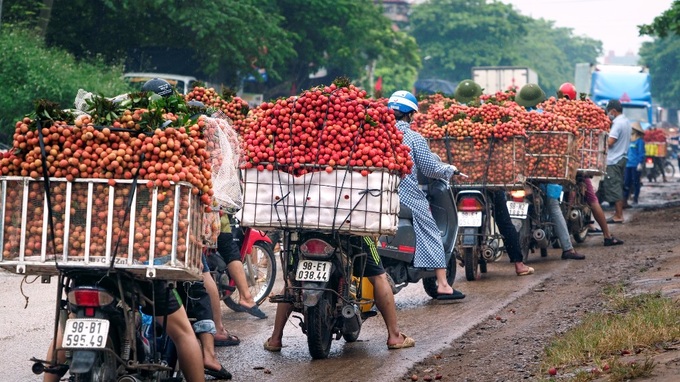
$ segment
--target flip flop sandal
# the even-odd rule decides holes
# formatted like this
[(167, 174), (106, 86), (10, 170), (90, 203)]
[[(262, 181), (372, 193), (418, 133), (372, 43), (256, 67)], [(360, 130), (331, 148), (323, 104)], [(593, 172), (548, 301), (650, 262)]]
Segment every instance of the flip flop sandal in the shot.
[(606, 220), (607, 224), (621, 224), (625, 223), (623, 221), (615, 220), (612, 218)]
[(238, 306), (243, 309), (242, 311), (250, 314), (258, 318), (263, 319), (267, 318), (267, 316), (264, 312), (259, 309), (258, 305), (254, 305), (253, 307), (248, 308), (241, 305)]
[(237, 336), (230, 334), (229, 333), (226, 340), (221, 340), (215, 339), (214, 342), (214, 346), (219, 347), (236, 346), (240, 344), (240, 340)]
[(232, 375), (223, 367), (222, 366), (220, 370), (215, 370), (207, 368), (204, 368), (204, 373), (211, 376), (216, 379), (221, 380), (230, 380), (232, 379)]
[(277, 346), (269, 345), (269, 340), (272, 338), (268, 338), (264, 343), (264, 349), (271, 352), (280, 352), (282, 348), (281, 346)]
[(604, 246), (611, 246), (620, 245), (624, 244), (624, 242), (613, 236), (609, 237), (611, 238), (605, 238), (604, 241)]
[(400, 332), (400, 336), (404, 338), (403, 342), (399, 344), (389, 344), (387, 345), (389, 350), (401, 349), (413, 347), (415, 346), (415, 340), (405, 334)]
[(527, 267), (527, 270), (522, 272), (517, 272), (517, 276), (523, 276), (530, 275), (534, 273), (534, 268), (530, 267)]

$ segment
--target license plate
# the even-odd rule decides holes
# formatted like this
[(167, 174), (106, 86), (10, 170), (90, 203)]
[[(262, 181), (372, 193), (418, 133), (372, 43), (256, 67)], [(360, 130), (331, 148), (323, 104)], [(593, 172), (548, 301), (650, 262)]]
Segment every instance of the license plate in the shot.
[(646, 162), (645, 164), (645, 168), (654, 168), (654, 163), (652, 162)]
[(511, 218), (524, 219), (526, 218), (528, 213), (529, 203), (523, 202), (507, 201), (507, 207)]
[(67, 319), (62, 342), (62, 348), (105, 348), (106, 346), (109, 327), (109, 321), (104, 319)]
[(326, 261), (304, 260), (300, 260), (298, 264), (296, 275), (296, 280), (299, 281), (327, 282), (330, 278), (331, 262)]
[(480, 227), (482, 224), (482, 211), (471, 212), (463, 211), (458, 211), (458, 223), (459, 227)]

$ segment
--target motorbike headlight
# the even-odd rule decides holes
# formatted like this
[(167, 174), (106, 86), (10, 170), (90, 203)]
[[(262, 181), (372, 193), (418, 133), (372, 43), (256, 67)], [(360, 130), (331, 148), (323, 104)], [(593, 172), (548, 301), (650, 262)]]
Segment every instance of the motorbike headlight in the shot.
[(321, 239), (314, 238), (306, 241), (300, 245), (299, 249), (303, 256), (307, 258), (327, 258), (331, 256), (334, 252), (335, 248), (327, 242)]

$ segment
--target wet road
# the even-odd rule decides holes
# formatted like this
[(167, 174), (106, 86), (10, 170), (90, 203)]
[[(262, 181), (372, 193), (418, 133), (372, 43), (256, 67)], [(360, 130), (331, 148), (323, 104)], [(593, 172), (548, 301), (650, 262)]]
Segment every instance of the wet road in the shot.
[[(455, 286), (467, 294), (467, 298), (459, 302), (441, 303), (431, 300), (424, 292), (420, 283), (410, 285), (395, 296), (400, 329), (416, 339), (416, 348), (389, 351), (385, 344), (386, 337), (384, 324), (380, 315), (369, 319), (365, 323), (358, 341), (350, 344), (342, 340), (334, 341), (329, 359), (313, 361), (307, 351), (306, 337), (301, 333), (295, 318), (291, 318), (284, 333), (284, 348), (280, 354), (266, 352), (262, 345), (272, 330), (275, 305), (265, 302), (261, 307), (270, 317), (262, 321), (245, 313), (234, 313), (223, 305), (223, 322), (228, 329), (242, 339), (240, 346), (217, 348), (217, 354), (223, 364), (234, 376), (235, 381), (333, 380), (342, 381), (394, 380), (400, 378), (414, 363), (444, 347), (480, 321), (492, 315), (554, 272), (564, 271), (569, 263), (559, 260), (557, 249), (546, 259), (538, 259), (534, 265), (541, 272), (529, 277), (515, 277), (513, 266), (504, 259), (489, 266), (489, 271), (480, 281), (468, 282), (462, 279), (463, 270), (458, 268), (458, 279)], [(43, 357), (51, 336), (55, 288), (54, 282), (43, 286), (38, 279), (34, 284), (23, 284), (23, 292), (30, 300), (25, 310), (25, 300), (20, 291), (21, 278), (0, 271), (0, 363), (8, 381), (36, 381), (41, 379), (30, 372), (30, 357)]]

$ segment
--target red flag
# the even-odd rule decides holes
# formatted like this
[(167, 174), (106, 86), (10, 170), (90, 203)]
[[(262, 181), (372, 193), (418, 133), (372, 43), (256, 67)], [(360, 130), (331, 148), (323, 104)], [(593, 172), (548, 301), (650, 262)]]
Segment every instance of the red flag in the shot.
[(380, 75), (377, 80), (375, 84), (375, 91), (382, 91), (382, 78)]

